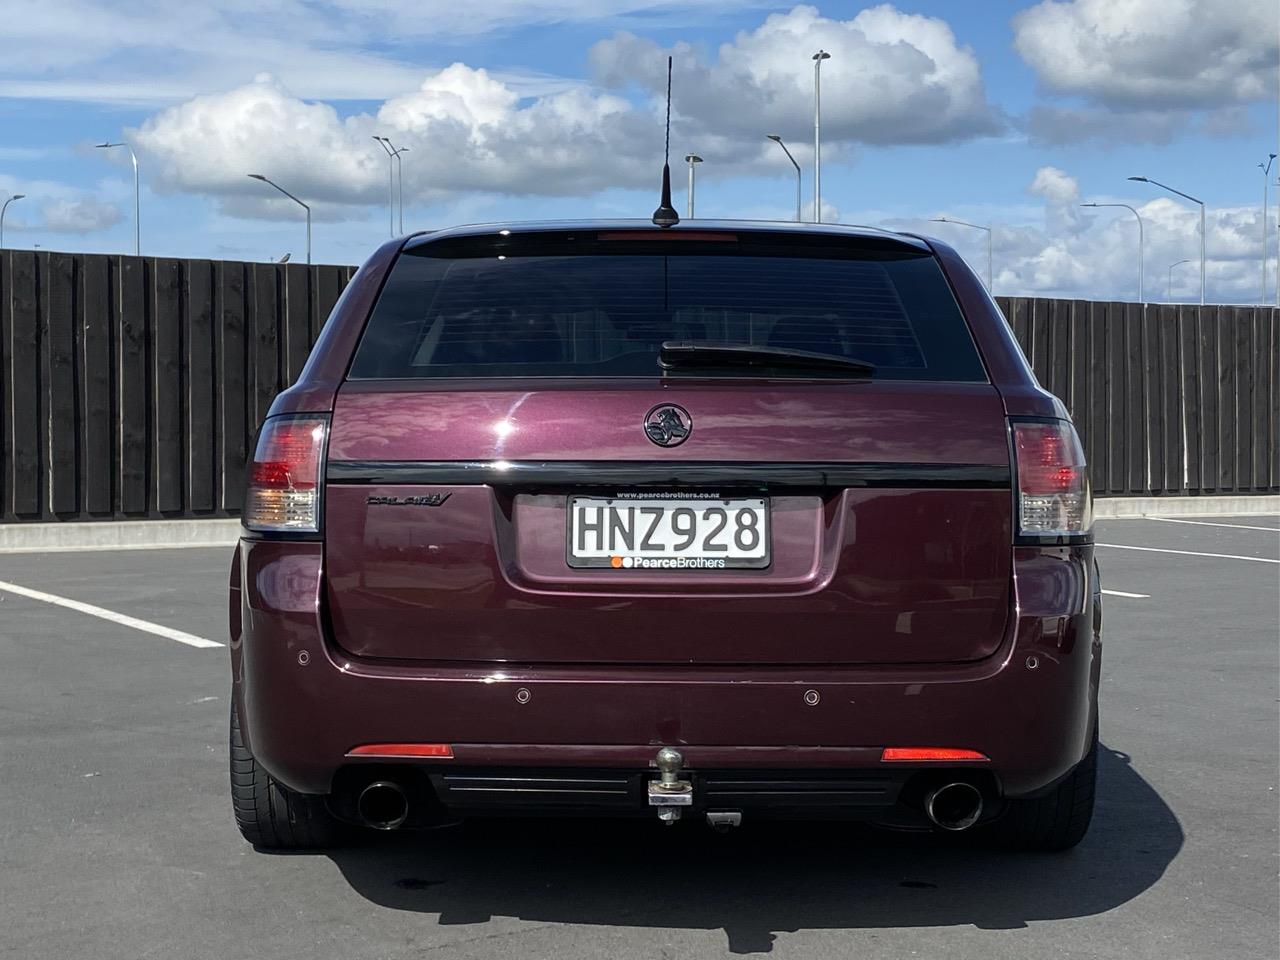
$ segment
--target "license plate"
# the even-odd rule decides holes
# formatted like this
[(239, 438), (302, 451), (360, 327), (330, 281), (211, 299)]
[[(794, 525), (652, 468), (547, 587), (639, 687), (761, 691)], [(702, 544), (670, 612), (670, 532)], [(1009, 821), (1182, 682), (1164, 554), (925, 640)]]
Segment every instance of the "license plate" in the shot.
[(764, 498), (744, 499), (639, 498), (570, 497), (567, 560), (570, 567), (684, 571), (769, 567), (770, 561), (768, 502)]

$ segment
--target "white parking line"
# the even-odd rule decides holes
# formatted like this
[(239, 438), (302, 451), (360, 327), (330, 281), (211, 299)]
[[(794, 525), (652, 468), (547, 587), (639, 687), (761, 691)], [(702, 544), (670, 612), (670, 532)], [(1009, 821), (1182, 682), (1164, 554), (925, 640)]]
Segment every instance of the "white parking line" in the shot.
[(1103, 588), (1100, 592), (1105, 595), (1136, 599), (1145, 599), (1150, 597), (1150, 595), (1107, 589)]
[(1280, 533), (1280, 526), (1272, 527), (1225, 523), (1148, 516), (1143, 519), (1155, 521), (1230, 528), (1237, 529), (1258, 530), (1276, 533)]
[(59, 606), (126, 626), (141, 631), (164, 637), (196, 648), (214, 648), (223, 646), (223, 644), (180, 631), (88, 604), (0, 580), (0, 590)]
[(1280, 559), (1219, 554), (1160, 548), (1099, 543), (1094, 546), (1118, 549), (1193, 556), (1209, 558), (1230, 559), (1276, 564), (1280, 564)]

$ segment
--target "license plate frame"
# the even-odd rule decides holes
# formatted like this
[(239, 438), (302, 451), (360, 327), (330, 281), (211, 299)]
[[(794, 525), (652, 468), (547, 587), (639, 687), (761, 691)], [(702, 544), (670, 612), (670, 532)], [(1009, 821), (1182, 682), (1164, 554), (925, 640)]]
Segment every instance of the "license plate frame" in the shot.
[[(565, 554), (567, 566), (577, 569), (599, 569), (620, 572), (642, 572), (646, 574), (716, 572), (768, 569), (772, 564), (772, 515), (770, 498), (763, 496), (700, 496), (674, 492), (632, 495), (576, 494), (566, 497)], [(574, 554), (576, 505), (583, 502), (593, 503), (609, 508), (619, 506), (664, 508), (666, 515), (658, 525), (670, 526), (670, 515), (680, 508), (699, 508), (695, 518), (696, 535), (693, 546), (705, 547), (709, 538), (702, 533), (701, 526), (705, 521), (700, 510), (715, 508), (749, 509), (757, 513), (760, 532), (759, 556), (747, 556), (742, 554), (755, 551), (739, 551), (735, 557), (732, 547), (719, 557), (709, 552), (672, 551), (657, 555), (647, 554), (643, 551), (595, 556)], [(728, 520), (722, 530), (727, 530), (733, 520)], [(672, 559), (673, 563), (648, 562)]]

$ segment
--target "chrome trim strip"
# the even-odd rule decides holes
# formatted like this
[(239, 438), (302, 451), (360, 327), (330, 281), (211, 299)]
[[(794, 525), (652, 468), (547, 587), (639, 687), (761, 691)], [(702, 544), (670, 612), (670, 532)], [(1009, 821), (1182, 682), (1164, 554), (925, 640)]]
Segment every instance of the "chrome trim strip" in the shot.
[(564, 488), (678, 488), (702, 486), (739, 490), (823, 489), (852, 487), (1009, 489), (1012, 473), (1007, 465), (961, 464), (799, 462), (505, 461), (338, 461), (327, 463), (326, 482), (344, 484), (469, 485)]

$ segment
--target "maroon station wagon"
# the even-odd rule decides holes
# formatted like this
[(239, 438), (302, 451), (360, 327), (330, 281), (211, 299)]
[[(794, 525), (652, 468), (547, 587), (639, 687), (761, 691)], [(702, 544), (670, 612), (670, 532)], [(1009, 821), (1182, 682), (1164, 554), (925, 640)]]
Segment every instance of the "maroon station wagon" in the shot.
[(1101, 610), (1091, 531), (1091, 496), (1081, 446), (1064, 406), (1038, 385), (998, 308), (954, 250), (932, 239), (865, 228), (708, 220), (661, 229), (645, 221), (592, 221), (473, 226), (411, 236), (383, 245), (358, 272), (333, 312), (297, 384), (277, 397), (258, 438), (230, 585), (232, 672), (231, 787), (241, 833), (258, 847), (311, 848), (335, 842), (352, 824), (391, 831), (479, 815), (633, 816), (727, 827), (765, 817), (858, 819), (897, 827), (979, 832), (1006, 848), (1049, 850), (1074, 846), (1089, 827), (1095, 785)]

